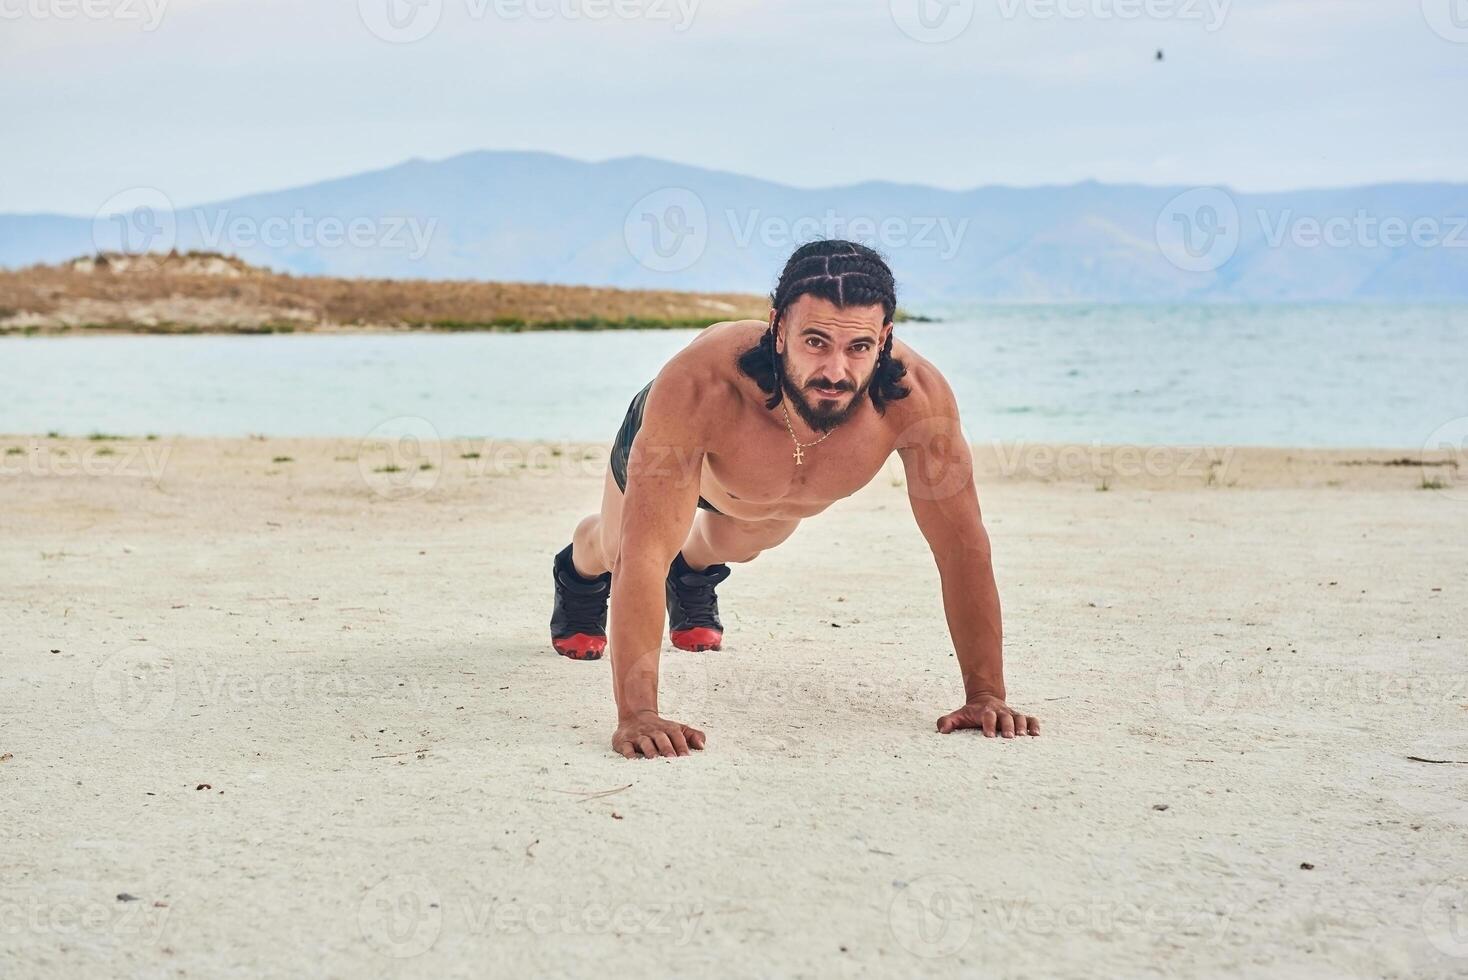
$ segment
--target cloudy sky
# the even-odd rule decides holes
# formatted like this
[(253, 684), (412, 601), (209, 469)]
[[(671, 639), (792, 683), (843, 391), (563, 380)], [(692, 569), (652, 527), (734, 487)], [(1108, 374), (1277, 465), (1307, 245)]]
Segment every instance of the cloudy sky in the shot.
[(960, 188), (989, 184), (1033, 185), (1084, 180), (1181, 184), (1221, 183), (1248, 190), (1342, 185), (1389, 180), (1468, 180), (1468, 0), (510, 0), (0, 0), (0, 211), (89, 213), (122, 188), (160, 186), (178, 203), (195, 203), (481, 148), (541, 149), (590, 160), (641, 153), (810, 187), (877, 179)]

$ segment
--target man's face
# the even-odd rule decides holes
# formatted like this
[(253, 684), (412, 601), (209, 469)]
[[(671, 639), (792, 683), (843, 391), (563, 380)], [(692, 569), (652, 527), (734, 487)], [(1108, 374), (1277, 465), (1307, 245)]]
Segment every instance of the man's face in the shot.
[(783, 361), (782, 384), (785, 394), (803, 420), (815, 431), (826, 432), (841, 424), (856, 410), (873, 379), (879, 353), (892, 327), (885, 323), (882, 305), (840, 307), (822, 298), (804, 294), (790, 305), (780, 327), (775, 346)]

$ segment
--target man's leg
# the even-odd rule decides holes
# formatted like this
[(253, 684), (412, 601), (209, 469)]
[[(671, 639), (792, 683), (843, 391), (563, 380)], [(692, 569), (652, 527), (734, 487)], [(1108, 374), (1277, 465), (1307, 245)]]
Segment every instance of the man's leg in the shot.
[[(799, 519), (783, 520), (745, 521), (699, 508), (682, 549), (683, 558), (692, 569), (702, 571), (712, 564), (749, 562), (764, 550), (784, 542), (800, 524)], [(582, 519), (573, 532), (573, 560), (577, 572), (588, 579), (610, 570), (619, 552), (623, 493), (608, 469), (605, 476), (601, 512)]]
[[(718, 615), (715, 587), (729, 575), (728, 563), (745, 563), (790, 537), (800, 520), (747, 521), (699, 508), (682, 548), (669, 569), (667, 592), (670, 637), (675, 646), (694, 651), (720, 649), (724, 629)], [(552, 643), (562, 654), (580, 659), (597, 659), (605, 646), (605, 627), (610, 581), (594, 582), (610, 570), (619, 556), (623, 494), (609, 468), (605, 478), (601, 512), (581, 520), (573, 533), (569, 569), (557, 572), (557, 602), (552, 618)]]
[(573, 560), (576, 571), (584, 577), (591, 578), (610, 570), (618, 554), (619, 539), (623, 502), (623, 492), (618, 486), (609, 468), (604, 477), (604, 488), (600, 513), (583, 517), (573, 532)]
[(784, 541), (798, 525), (798, 520), (746, 521), (707, 510), (699, 510), (680, 553), (674, 559), (667, 578), (666, 593), (669, 621), (669, 637), (674, 646), (691, 651), (718, 650), (722, 648), (723, 626), (719, 613), (716, 587), (731, 574), (728, 562), (749, 562), (765, 549)]
[(799, 525), (799, 519), (782, 520), (746, 521), (700, 509), (681, 551), (690, 569), (701, 571), (714, 564), (750, 562), (767, 548), (771, 548), (785, 541)]

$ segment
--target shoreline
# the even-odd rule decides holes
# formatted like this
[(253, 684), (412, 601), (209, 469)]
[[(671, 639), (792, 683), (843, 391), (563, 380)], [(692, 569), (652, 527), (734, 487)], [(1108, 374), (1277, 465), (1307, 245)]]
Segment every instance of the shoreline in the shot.
[[(1324, 448), (999, 441), (971, 443), (977, 486), (1023, 483), (1088, 485), (1099, 492), (1121, 489), (1183, 490), (1286, 489), (1401, 490), (1468, 494), (1468, 472), (1461, 454), (1448, 450), (1368, 448)], [(0, 433), (0, 477), (117, 473), (143, 474), (127, 464), (145, 459), (218, 456), (234, 460), (247, 460), (277, 474), (299, 460), (338, 465), (338, 476), (352, 478), (356, 469), (399, 466), (379, 476), (355, 475), (370, 484), (414, 483), (421, 494), (427, 478), (410, 479), (409, 467), (429, 464), (419, 472), (435, 474), (432, 482), (489, 477), (599, 477), (605, 470), (610, 441), (470, 437), (401, 442), (389, 436), (137, 436), (107, 433), (51, 434)], [(905, 485), (902, 464), (894, 452), (871, 482)]]
[[(721, 320), (708, 318), (614, 318), (592, 317), (560, 320), (526, 321), (511, 319), (476, 322), (440, 321), (436, 322), (344, 324), (340, 323), (231, 325), (227, 324), (210, 325), (166, 323), (154, 324), (65, 324), (10, 326), (0, 323), (0, 339), (16, 337), (143, 336), (151, 337), (320, 335), (325, 336), (454, 334), (516, 334), (536, 332), (602, 332), (652, 330), (703, 330)], [(905, 325), (942, 323), (944, 318), (898, 311), (893, 323)]]
[(719, 321), (703, 318), (690, 320), (670, 319), (589, 319), (525, 322), (371, 324), (313, 324), (215, 325), (175, 324), (140, 325), (96, 324), (12, 327), (0, 326), (0, 338), (15, 337), (142, 336), (149, 337), (322, 335), (326, 336), (439, 334), (557, 332), (596, 332), (626, 330), (701, 330)]

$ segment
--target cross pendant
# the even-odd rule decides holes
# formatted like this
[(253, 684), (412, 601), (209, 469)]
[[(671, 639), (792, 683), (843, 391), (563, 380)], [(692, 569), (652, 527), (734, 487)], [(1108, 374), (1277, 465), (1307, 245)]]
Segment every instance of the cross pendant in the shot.
[(796, 465), (803, 465), (803, 451), (801, 447), (797, 446), (794, 452), (794, 456)]

